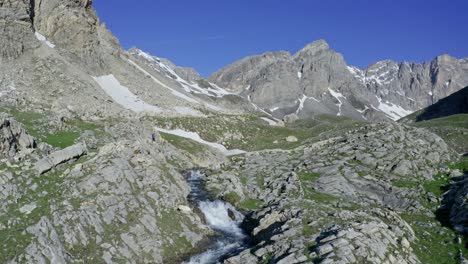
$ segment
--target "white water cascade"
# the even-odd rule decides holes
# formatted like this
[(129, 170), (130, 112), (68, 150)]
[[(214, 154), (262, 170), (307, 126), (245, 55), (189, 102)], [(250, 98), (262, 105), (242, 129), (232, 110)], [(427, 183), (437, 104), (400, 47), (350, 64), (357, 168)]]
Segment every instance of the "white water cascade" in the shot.
[(230, 255), (241, 251), (245, 249), (248, 238), (240, 227), (240, 225), (245, 217), (230, 204), (223, 201), (211, 199), (208, 193), (203, 189), (205, 176), (196, 170), (191, 170), (187, 176), (187, 180), (191, 188), (191, 192), (188, 197), (190, 202), (196, 204), (204, 215), (209, 227), (218, 233), (215, 243), (203, 253), (194, 256), (186, 263), (191, 264), (213, 264), (218, 263), (224, 258)]

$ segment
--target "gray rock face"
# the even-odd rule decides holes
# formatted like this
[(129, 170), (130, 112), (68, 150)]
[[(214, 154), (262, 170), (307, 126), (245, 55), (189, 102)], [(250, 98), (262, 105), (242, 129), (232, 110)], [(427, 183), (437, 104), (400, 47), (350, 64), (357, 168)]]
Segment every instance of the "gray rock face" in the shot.
[(15, 59), (25, 52), (39, 46), (39, 42), (34, 35), (35, 31), (46, 37), (49, 41), (64, 48), (70, 55), (80, 59), (89, 68), (95, 71), (105, 65), (103, 55), (116, 52), (120, 49), (118, 42), (100, 23), (92, 7), (92, 1), (88, 0), (78, 1), (69, 0), (65, 1), (55, 0), (2, 0), (0, 3), (0, 31), (2, 38), (0, 41), (0, 54), (3, 59)]
[(448, 55), (437, 56), (433, 61), (421, 64), (404, 62), (398, 63), (389, 60), (376, 63), (362, 71), (356, 68), (349, 69), (355, 73), (355, 77), (363, 83), (373, 93), (385, 101), (393, 103), (399, 102), (399, 105), (405, 109), (416, 110), (426, 107), (450, 95), (468, 85), (468, 65), (465, 60), (459, 60)]
[(286, 52), (269, 53), (244, 59), (221, 70), (210, 77), (210, 81), (244, 95), (254, 104), (280, 118), (294, 113), (303, 118), (316, 114), (325, 114), (349, 116), (358, 119), (365, 120), (370, 114), (365, 107), (377, 102), (376, 98), (369, 95), (368, 91), (354, 78), (347, 68), (342, 55), (331, 50), (325, 41), (321, 40), (308, 45), (293, 56)]
[(53, 224), (48, 218), (44, 216), (36, 225), (32, 226), (27, 229), (27, 232), (37, 237), (38, 244), (31, 244), (26, 250), (28, 257), (26, 257), (27, 262), (42, 263), (48, 263), (48, 262), (56, 264), (62, 263), (66, 263), (68, 258), (67, 257), (63, 246), (60, 240), (56, 230), (53, 225)]
[[(392, 229), (393, 228), (382, 222), (372, 221), (364, 223), (355, 223), (345, 227), (335, 226), (323, 232), (319, 238), (319, 242), (315, 249), (322, 263), (395, 263), (421, 263), (413, 254), (411, 246), (407, 238), (400, 233), (398, 236)], [(407, 230), (405, 232), (412, 232)]]
[[(200, 109), (217, 112), (241, 112), (245, 111), (234, 101), (240, 101), (237, 97), (231, 101), (218, 99), (227, 94), (222, 91), (206, 100), (197, 98), (169, 75), (150, 68), (122, 49), (113, 35), (101, 24), (92, 7), (92, 1), (79, 1), (38, 0), (34, 1), (5, 1), (0, 4), (0, 27), (1, 38), (0, 43), (0, 106), (23, 106), (33, 111), (39, 109), (49, 109), (54, 112), (67, 112), (78, 115), (85, 119), (95, 120), (108, 116), (131, 116), (160, 114), (167, 116), (204, 116)], [(112, 91), (103, 88), (103, 83), (98, 83), (98, 77), (119, 83), (126, 92), (128, 88), (127, 97), (117, 99), (111, 95)], [(168, 60), (164, 62), (169, 70), (188, 80), (193, 80), (201, 78), (194, 70), (173, 66)], [(127, 100), (128, 96), (136, 98), (132, 103)], [(221, 90), (212, 87), (212, 92)], [(201, 92), (210, 93), (200, 88)], [(55, 100), (48, 100), (53, 96)], [(134, 107), (136, 104), (143, 107)]]
[(22, 127), (19, 123), (12, 119), (5, 119), (0, 117), (1, 122), (0, 125), (0, 153), (1, 153), (7, 156), (12, 157), (19, 151), (34, 148), (36, 145), (36, 139), (28, 134)]
[[(137, 48), (131, 48), (128, 52), (132, 55), (151, 61), (156, 61), (162, 63), (161, 65), (167, 66), (167, 68), (162, 67), (158, 64), (154, 64), (155, 68), (156, 66), (158, 71), (168, 71), (172, 70), (179, 76), (185, 80), (192, 82), (202, 79), (200, 75), (195, 69), (187, 67), (179, 67), (169, 60), (165, 58), (154, 57)], [(171, 77), (176, 78), (176, 75)], [(170, 76), (170, 71), (169, 74)]]
[(42, 159), (36, 163), (35, 168), (41, 175), (42, 174), (50, 170), (58, 165), (70, 160), (81, 157), (86, 154), (87, 148), (85, 144), (81, 143), (69, 147), (52, 153), (46, 157)]
[(27, 50), (37, 46), (31, 33), (33, 32), (31, 24), (31, 17), (32, 15), (30, 7), (30, 0), (0, 0), (0, 35), (2, 36), (0, 39), (0, 63), (2, 59), (10, 60), (17, 58)]
[(53, 43), (65, 49), (70, 55), (80, 59), (80, 60), (89, 70), (94, 71), (105, 66), (104, 57), (117, 53), (120, 49), (118, 42), (105, 28), (105, 26), (100, 24), (99, 20), (91, 6), (92, 2), (88, 0), (80, 1), (66, 0), (68, 1), (54, 0), (41, 0), (37, 1), (32, 1), (34, 4), (34, 14), (33, 21), (34, 29), (44, 35)]
[(416, 121), (416, 122), (434, 119), (437, 118), (446, 117), (451, 115), (462, 114), (468, 114), (468, 87), (467, 87), (447, 97), (442, 99), (436, 103), (424, 109), (413, 114), (401, 121), (408, 122)]
[(280, 118), (292, 113), (298, 114), (302, 119), (318, 113), (341, 115), (363, 120), (397, 120), (415, 111), (434, 103), (468, 85), (468, 70), (466, 60), (458, 60), (447, 55), (440, 56), (430, 63), (419, 64), (413, 63), (398, 63), (391, 61), (385, 61), (379, 62), (363, 70), (346, 65), (342, 55), (330, 49), (325, 41), (321, 40), (310, 44), (294, 55), (287, 52), (269, 53), (258, 56), (249, 57), (235, 63), (219, 71), (209, 78), (212, 82), (242, 94), (256, 105)]

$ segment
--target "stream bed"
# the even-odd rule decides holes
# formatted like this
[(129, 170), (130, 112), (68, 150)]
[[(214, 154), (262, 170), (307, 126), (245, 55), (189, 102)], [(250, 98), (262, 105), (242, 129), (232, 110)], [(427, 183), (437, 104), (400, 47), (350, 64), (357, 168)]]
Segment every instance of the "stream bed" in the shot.
[(245, 217), (229, 203), (215, 199), (205, 190), (204, 184), (206, 176), (197, 170), (191, 170), (186, 174), (186, 179), (191, 189), (188, 199), (192, 205), (198, 207), (203, 214), (208, 226), (217, 234), (214, 238), (213, 244), (204, 252), (191, 257), (189, 261), (184, 263), (193, 264), (212, 264), (217, 263), (247, 248), (249, 238), (241, 228), (240, 226)]

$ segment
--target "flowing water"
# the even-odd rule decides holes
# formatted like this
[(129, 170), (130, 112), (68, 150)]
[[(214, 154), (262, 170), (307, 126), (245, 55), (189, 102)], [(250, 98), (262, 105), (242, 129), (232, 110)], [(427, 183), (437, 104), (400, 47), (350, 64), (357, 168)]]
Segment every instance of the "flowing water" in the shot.
[(187, 181), (191, 188), (188, 198), (191, 203), (199, 208), (204, 215), (207, 223), (211, 229), (217, 233), (216, 239), (212, 246), (202, 253), (194, 256), (186, 263), (191, 264), (206, 264), (219, 263), (221, 260), (241, 251), (247, 247), (248, 237), (243, 231), (240, 226), (245, 217), (230, 204), (220, 200), (215, 200), (208, 194), (204, 188), (204, 184), (205, 176), (196, 170), (191, 170), (187, 176)]

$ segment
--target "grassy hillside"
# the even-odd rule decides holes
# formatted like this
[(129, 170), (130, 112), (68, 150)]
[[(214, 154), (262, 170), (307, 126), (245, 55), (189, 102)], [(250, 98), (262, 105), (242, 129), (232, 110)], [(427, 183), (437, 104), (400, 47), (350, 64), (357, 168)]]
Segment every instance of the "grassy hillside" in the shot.
[(427, 121), (417, 122), (411, 125), (418, 127), (426, 128), (437, 134), (441, 137), (450, 145), (460, 153), (468, 153), (468, 114), (460, 114), (446, 117), (429, 120)]
[[(235, 116), (223, 115), (217, 115), (207, 118), (180, 117), (178, 118), (150, 118), (155, 125), (162, 128), (171, 129), (181, 129), (187, 131), (198, 133), (202, 139), (212, 142), (220, 143), (231, 149), (242, 149), (248, 151), (254, 151), (268, 149), (291, 149), (299, 146), (308, 140), (312, 140), (324, 136), (330, 136), (340, 131), (345, 131), (362, 124), (348, 118), (328, 116), (321, 116), (314, 119), (302, 120), (283, 126), (271, 126), (265, 121), (258, 116), (252, 115)], [(296, 137), (298, 141), (288, 142), (286, 139), (290, 136)]]

